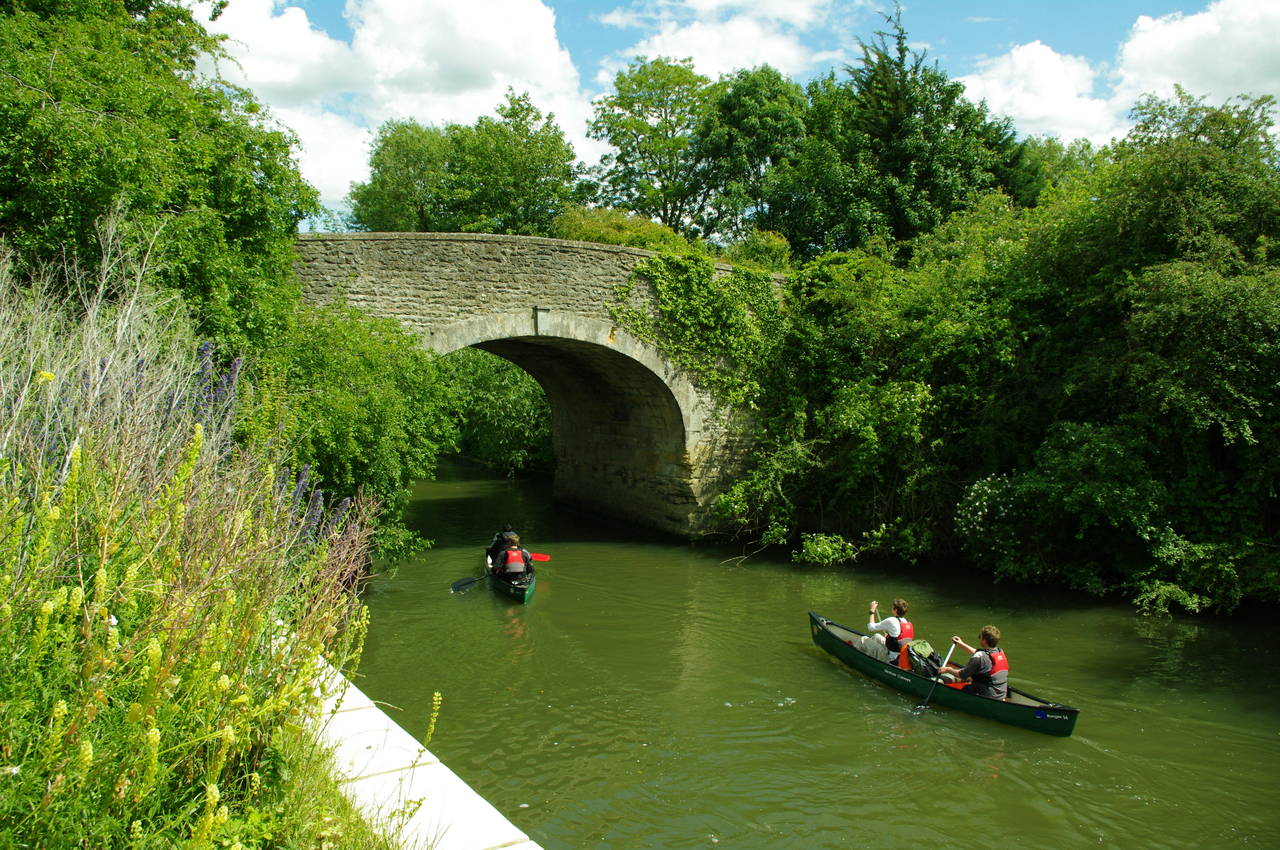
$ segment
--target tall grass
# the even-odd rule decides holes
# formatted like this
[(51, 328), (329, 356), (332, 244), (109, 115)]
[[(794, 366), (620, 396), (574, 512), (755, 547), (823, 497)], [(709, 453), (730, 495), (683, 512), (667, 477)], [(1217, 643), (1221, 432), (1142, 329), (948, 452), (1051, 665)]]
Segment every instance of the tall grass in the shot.
[[(80, 279), (85, 295), (73, 303), (55, 303), (38, 281), (16, 282), (0, 257), (0, 687), (0, 847), (338, 847), (327, 810), (289, 797), (298, 770), (324, 770), (323, 754), (308, 753), (303, 725), (317, 705), (312, 686), (319, 658), (346, 667), (357, 657), (367, 615), (352, 593), (368, 555), (369, 507), (358, 503), (326, 510), (321, 496), (280, 468), (269, 447), (236, 444), (238, 368), (218, 373), (208, 350), (199, 349), (177, 304), (147, 291), (143, 266), (117, 253)], [(366, 835), (344, 846), (370, 846)]]

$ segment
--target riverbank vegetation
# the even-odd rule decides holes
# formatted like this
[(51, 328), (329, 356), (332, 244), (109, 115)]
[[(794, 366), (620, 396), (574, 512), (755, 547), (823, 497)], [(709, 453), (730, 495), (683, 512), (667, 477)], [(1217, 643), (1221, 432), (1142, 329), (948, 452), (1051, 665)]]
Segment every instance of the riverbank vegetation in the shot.
[[(846, 560), (871, 551), (908, 561), (935, 559), (1001, 578), (1060, 584), (1098, 594), (1123, 594), (1145, 609), (1231, 610), (1244, 600), (1280, 600), (1280, 467), (1269, 447), (1276, 437), (1280, 278), (1272, 246), (1280, 231), (1280, 173), (1270, 100), (1245, 98), (1216, 108), (1181, 93), (1171, 100), (1146, 99), (1135, 108), (1136, 129), (1045, 190), (1033, 208), (1020, 208), (1003, 191), (980, 195), (928, 234), (818, 257), (791, 275), (780, 302), (785, 320), (773, 346), (717, 346), (704, 353), (704, 364), (733, 376), (758, 375), (759, 448), (748, 472), (721, 502), (742, 533), (773, 542), (800, 541), (800, 560)], [(680, 274), (700, 295), (668, 285), (654, 288), (686, 310), (709, 289), (684, 261), (667, 258), (651, 263), (654, 280)], [(718, 340), (718, 314), (710, 313), (700, 338)]]
[(0, 4), (0, 332), (0, 647), (6, 688), (0, 700), (0, 813), (4, 846), (172, 847), (385, 846), (348, 805), (311, 730), (320, 660), (348, 668), (357, 658), (365, 617), (355, 595), (379, 540), (385, 553), (421, 544), (400, 527), (397, 509), (410, 482), (429, 474), (437, 452), (455, 438), (454, 414), (432, 361), (400, 328), (343, 310), (305, 307), (292, 271), (292, 242), (300, 219), (316, 211), (315, 193), (298, 174), (290, 137), (250, 95), (200, 70), (219, 48), (186, 6), (172, 2), (62, 1)]
[(384, 846), (337, 792), (328, 758), (311, 737), (319, 703), (315, 688), (323, 661), (345, 669), (358, 658), (366, 618), (355, 596), (370, 554), (370, 504), (363, 500), (333, 500), (289, 471), (278, 445), (245, 437), (241, 428), (252, 418), (237, 371), (213, 369), (179, 302), (150, 292), (142, 269), (120, 254), (107, 254), (100, 279), (82, 278), (84, 299), (59, 301), (45, 279), (20, 287), (0, 262), (0, 459), (0, 675), (6, 683), (0, 702), (0, 820), (5, 824), (3, 846), (169, 847)]
[(182, 298), (216, 368), (238, 363), (255, 401), (254, 436), (272, 435), (290, 454), (288, 465), (341, 498), (362, 491), (386, 506), (377, 522), (379, 547), (390, 558), (422, 544), (399, 520), (409, 484), (431, 474), (438, 452), (453, 445), (460, 416), (429, 355), (398, 326), (339, 308), (316, 309), (302, 305), (291, 246), (300, 221), (319, 212), (315, 190), (302, 179), (293, 156), (294, 140), (251, 95), (210, 73), (210, 64), (223, 61), (218, 40), (207, 32), (186, 5), (163, 1), (62, 0), (0, 4), (0, 212), (0, 229), (19, 275), (59, 270), (47, 278), (54, 295), (74, 295), (84, 273), (98, 268), (102, 240), (119, 240), (146, 253), (149, 282)]

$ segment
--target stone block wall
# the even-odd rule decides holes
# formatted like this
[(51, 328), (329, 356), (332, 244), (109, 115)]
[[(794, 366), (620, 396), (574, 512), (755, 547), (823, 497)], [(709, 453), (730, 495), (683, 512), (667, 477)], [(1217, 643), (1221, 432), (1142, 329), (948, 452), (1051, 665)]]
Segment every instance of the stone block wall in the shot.
[[(557, 469), (554, 489), (557, 500), (680, 535), (693, 535), (705, 528), (713, 498), (742, 453), (732, 412), (721, 409), (655, 350), (614, 325), (608, 311), (616, 290), (651, 253), (637, 249), (539, 238), (470, 234), (360, 234), (303, 235), (297, 240), (298, 266), (306, 297), (317, 303), (339, 298), (369, 314), (394, 318), (438, 354), (473, 345), (504, 357), (526, 370), (544, 387), (551, 405)], [(635, 298), (644, 300), (644, 288), (638, 286)]]

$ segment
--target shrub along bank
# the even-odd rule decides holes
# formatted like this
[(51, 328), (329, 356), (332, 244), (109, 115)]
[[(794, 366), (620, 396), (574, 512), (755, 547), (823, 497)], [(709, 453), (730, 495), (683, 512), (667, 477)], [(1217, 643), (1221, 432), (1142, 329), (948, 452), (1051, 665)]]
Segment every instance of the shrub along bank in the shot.
[(744, 537), (797, 544), (797, 560), (831, 563), (873, 552), (909, 562), (934, 559), (958, 571), (1126, 596), (1148, 610), (1230, 611), (1245, 600), (1280, 602), (1280, 458), (1274, 450), (1280, 411), (1280, 272), (1273, 244), (1280, 238), (1280, 155), (1272, 135), (1273, 103), (1264, 97), (1210, 106), (1181, 93), (1169, 100), (1146, 99), (1135, 108), (1133, 133), (1063, 175), (1032, 210), (1016, 207), (1002, 193), (989, 194), (908, 245), (883, 241), (846, 253), (824, 254), (796, 271), (776, 302), (742, 275), (714, 279), (707, 263), (669, 255), (646, 266), (664, 322), (657, 326), (619, 307), (615, 314), (630, 330), (661, 345), (708, 387), (755, 413), (757, 448), (747, 472), (720, 501), (726, 517)]
[(381, 847), (336, 792), (325, 754), (311, 743), (304, 726), (318, 708), (312, 685), (320, 658), (348, 668), (359, 654), (366, 612), (353, 593), (369, 554), (369, 506), (358, 500), (335, 504), (283, 472), (268, 444), (232, 439), (246, 415), (235, 374), (210, 371), (177, 304), (149, 295), (138, 279), (110, 276), (117, 298), (59, 305), (41, 287), (22, 288), (0, 267), (0, 586), (0, 824), (0, 847)]

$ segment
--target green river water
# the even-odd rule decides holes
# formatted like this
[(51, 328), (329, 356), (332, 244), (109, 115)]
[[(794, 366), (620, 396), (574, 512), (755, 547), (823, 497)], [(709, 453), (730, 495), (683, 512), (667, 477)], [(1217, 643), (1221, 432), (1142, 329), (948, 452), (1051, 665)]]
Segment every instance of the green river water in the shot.
[[(797, 568), (781, 554), (731, 561), (742, 550), (683, 544), (622, 525), (555, 509), (542, 482), (511, 482), (460, 464), (445, 464), (438, 479), (419, 486), (410, 521), (437, 542), (429, 554), (370, 586), (371, 626), (357, 683), (415, 737), (426, 732), (434, 690), (444, 698), (430, 750), (544, 848), (739, 848), (980, 847), (1006, 843), (1035, 848), (1098, 847), (1280, 846), (1280, 629), (1273, 618), (1146, 620), (1121, 605), (1046, 589), (1008, 587), (950, 572), (899, 572), (871, 565), (837, 569)], [(860, 629), (872, 598), (885, 610), (895, 595), (907, 598), (918, 634), (944, 650), (952, 633), (973, 644), (983, 623), (999, 625), (1016, 687), (1082, 709), (1073, 737), (1054, 738), (941, 708), (913, 714), (915, 699), (850, 671), (810, 641), (807, 610)], [(454, 595), (450, 583), (481, 571), (482, 549), (504, 521), (518, 528), (528, 549), (552, 555), (539, 569), (536, 597), (527, 607), (499, 597), (482, 582)]]

